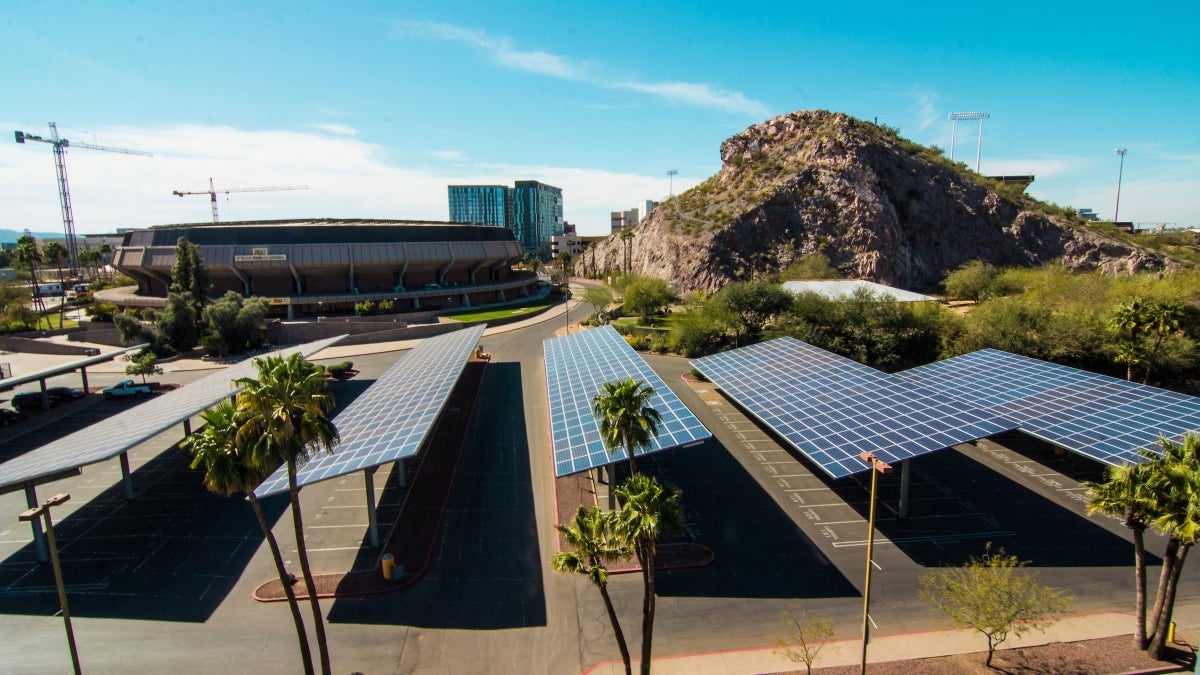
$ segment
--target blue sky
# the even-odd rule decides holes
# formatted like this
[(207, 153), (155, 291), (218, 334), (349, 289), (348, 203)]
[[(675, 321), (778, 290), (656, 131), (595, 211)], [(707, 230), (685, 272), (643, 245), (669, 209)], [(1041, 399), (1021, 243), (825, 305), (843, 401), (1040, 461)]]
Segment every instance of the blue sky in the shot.
[[(564, 216), (585, 234), (607, 233), (609, 212), (668, 195), (668, 169), (677, 193), (719, 170), (719, 143), (749, 126), (790, 111), (821, 108), (889, 124), (917, 142), (950, 148), (949, 112), (984, 110), (981, 170), (989, 174), (1036, 174), (1030, 193), (1044, 199), (1113, 216), (1119, 165), (1114, 148), (1127, 147), (1120, 197), (1120, 220), (1200, 227), (1200, 41), (1195, 34), (1200, 12), (1190, 3), (971, 3), (799, 3), (556, 3), (270, 2), (10, 2), (0, 14), (0, 56), (7, 75), (0, 118), (0, 229), (62, 230), (52, 155), (49, 145), (12, 142), (12, 129), (47, 136), (51, 120), (69, 140), (149, 151), (149, 158), (75, 148), (67, 156), (77, 231), (88, 232), (211, 219), (205, 197), (173, 197), (172, 190), (203, 191), (211, 175), (219, 189), (306, 185), (308, 190), (235, 194), (219, 199), (222, 220), (324, 217), (446, 220), (446, 184), (507, 184), (530, 177), (564, 188)], [(955, 158), (973, 165), (978, 123), (959, 122)]]

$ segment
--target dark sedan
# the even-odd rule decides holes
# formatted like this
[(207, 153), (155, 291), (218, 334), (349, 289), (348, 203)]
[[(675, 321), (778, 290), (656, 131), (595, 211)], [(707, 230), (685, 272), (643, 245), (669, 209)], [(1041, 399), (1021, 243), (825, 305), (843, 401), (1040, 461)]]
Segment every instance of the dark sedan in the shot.
[(7, 426), (18, 423), (25, 420), (26, 417), (23, 413), (5, 408), (0, 408), (0, 426)]

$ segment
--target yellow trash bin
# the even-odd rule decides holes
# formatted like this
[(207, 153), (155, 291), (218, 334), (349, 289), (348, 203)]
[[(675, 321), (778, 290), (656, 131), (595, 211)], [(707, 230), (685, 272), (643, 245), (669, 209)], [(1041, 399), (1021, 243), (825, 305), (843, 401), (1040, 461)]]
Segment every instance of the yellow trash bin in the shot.
[(389, 553), (384, 553), (382, 560), (382, 574), (384, 579), (391, 580), (393, 571), (394, 561), (393, 555)]

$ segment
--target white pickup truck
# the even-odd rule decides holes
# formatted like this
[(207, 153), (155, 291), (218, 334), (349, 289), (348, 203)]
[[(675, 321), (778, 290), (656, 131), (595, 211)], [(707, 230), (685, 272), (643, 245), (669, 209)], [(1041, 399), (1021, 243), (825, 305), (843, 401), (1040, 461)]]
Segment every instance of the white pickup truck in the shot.
[(106, 398), (123, 397), (136, 397), (147, 396), (152, 393), (152, 387), (146, 384), (138, 384), (131, 380), (125, 380), (113, 386), (104, 389), (102, 393)]

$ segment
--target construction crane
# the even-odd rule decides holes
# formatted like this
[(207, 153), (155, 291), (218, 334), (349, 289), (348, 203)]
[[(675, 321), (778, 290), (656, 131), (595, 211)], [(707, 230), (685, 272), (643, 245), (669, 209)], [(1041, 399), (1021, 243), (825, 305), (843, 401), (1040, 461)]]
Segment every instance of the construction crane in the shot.
[(213, 223), (219, 223), (217, 195), (219, 193), (227, 195), (231, 193), (275, 191), (298, 190), (307, 190), (309, 186), (280, 186), (264, 187), (242, 188), (232, 188), (219, 190), (215, 189), (212, 178), (209, 179), (210, 186), (210, 190), (197, 192), (189, 191), (173, 191), (172, 194), (180, 197), (194, 195), (209, 195), (212, 209)]
[(122, 148), (96, 145), (80, 142), (71, 143), (68, 139), (59, 137), (55, 122), (50, 122), (51, 138), (46, 138), (20, 131), (14, 131), (15, 141), (23, 145), (27, 140), (45, 143), (52, 145), (57, 170), (61, 207), (64, 225), (64, 235), (69, 261), (69, 267), (72, 277), (77, 274), (77, 246), (73, 215), (66, 169), (66, 148), (71, 147), (78, 147), (101, 151), (144, 156), (154, 156), (150, 153)]

